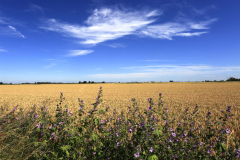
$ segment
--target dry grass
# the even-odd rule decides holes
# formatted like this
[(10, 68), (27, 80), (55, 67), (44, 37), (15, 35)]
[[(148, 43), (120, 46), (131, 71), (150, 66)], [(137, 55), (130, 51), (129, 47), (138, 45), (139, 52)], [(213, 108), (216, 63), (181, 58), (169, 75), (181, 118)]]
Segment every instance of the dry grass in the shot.
[(99, 105), (99, 109), (105, 109), (109, 104), (110, 108), (110, 112), (103, 117), (103, 119), (109, 117), (115, 107), (118, 113), (120, 116), (122, 109), (126, 114), (128, 110), (128, 106), (132, 106), (131, 98), (135, 98), (140, 109), (140, 112), (147, 108), (149, 104), (147, 98), (152, 97), (156, 107), (157, 105), (160, 91), (163, 95), (164, 106), (169, 108), (169, 115), (175, 115), (176, 119), (184, 112), (186, 108), (189, 108), (190, 114), (197, 104), (199, 107), (199, 112), (200, 120), (205, 127), (204, 121), (208, 111), (212, 112), (211, 117), (219, 117), (221, 109), (225, 111), (227, 106), (232, 106), (232, 113), (236, 115), (232, 118), (236, 127), (230, 129), (230, 130), (234, 129), (231, 136), (240, 138), (239, 122), (240, 112), (239, 114), (240, 103), (240, 82), (227, 82), (221, 83), (217, 82), (203, 83), (189, 83), (168, 83), (148, 84), (59, 84), (43, 85), (45, 84), (37, 85), (0, 85), (0, 106), (9, 106), (7, 113), (11, 111), (18, 105), (19, 105), (17, 113), (21, 107), (24, 111), (30, 109), (35, 103), (37, 107), (37, 113), (40, 113), (40, 107), (47, 106), (50, 114), (54, 116), (56, 115), (56, 101), (59, 100), (60, 92), (63, 92), (63, 97), (65, 97), (67, 101), (63, 101), (63, 106), (67, 105), (69, 110), (76, 116), (78, 115), (79, 105), (78, 98), (84, 101), (86, 111), (93, 108), (91, 104), (96, 102), (95, 98), (97, 97), (100, 85), (103, 87), (103, 104)]

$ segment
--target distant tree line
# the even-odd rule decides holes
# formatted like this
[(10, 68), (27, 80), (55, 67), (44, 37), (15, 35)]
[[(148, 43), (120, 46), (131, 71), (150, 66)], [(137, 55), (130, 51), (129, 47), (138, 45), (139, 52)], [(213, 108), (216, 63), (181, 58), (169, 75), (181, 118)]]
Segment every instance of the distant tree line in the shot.
[[(100, 83), (98, 82), (93, 82), (95, 81), (90, 82), (89, 80), (89, 82), (85, 81), (81, 82), (80, 80), (79, 83), (79, 84), (84, 83)], [(101, 81), (103, 82), (99, 82), (101, 83), (105, 83), (105, 81)]]
[[(77, 84), (75, 83), (70, 83), (54, 82), (39, 82), (31, 83), (27, 82), (25, 83), (20, 83), (23, 84)], [(84, 82), (79, 81), (79, 84), (85, 84), (90, 83), (88, 84), (93, 83), (105, 83), (105, 81), (99, 82), (95, 82), (93, 81), (89, 82), (91, 81), (86, 82), (88, 81), (82, 81)], [(225, 81), (240, 81), (240, 77), (239, 79), (232, 77), (229, 78)], [(134, 81), (136, 82), (124, 82), (127, 83), (155, 83), (155, 81), (145, 82), (138, 82)], [(217, 80), (212, 81), (208, 80), (204, 80), (206, 81), (202, 81), (203, 82), (224, 82), (224, 80), (217, 81)], [(7, 84), (7, 83), (0, 82), (0, 85)], [(106, 82), (109, 83), (117, 83), (115, 82)], [(172, 80), (168, 81), (171, 82), (175, 82)], [(201, 82), (201, 81), (195, 81), (197, 82)], [(191, 81), (186, 81), (189, 82)], [(160, 82), (162, 82), (161, 80)], [(11, 82), (10, 84), (12, 84)]]
[(239, 79), (233, 77), (229, 77), (231, 78), (227, 79), (227, 81), (240, 81), (240, 77)]

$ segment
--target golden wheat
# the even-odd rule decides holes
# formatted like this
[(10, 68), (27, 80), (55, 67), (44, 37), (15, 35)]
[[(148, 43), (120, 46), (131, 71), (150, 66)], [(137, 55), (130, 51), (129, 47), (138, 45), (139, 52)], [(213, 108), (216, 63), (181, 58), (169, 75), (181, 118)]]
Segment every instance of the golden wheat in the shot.
[[(109, 112), (100, 117), (104, 120), (109, 118), (115, 108), (117, 109), (117, 115), (120, 115), (122, 110), (126, 116), (128, 110), (128, 106), (132, 106), (134, 104), (130, 100), (135, 97), (141, 114), (149, 105), (147, 98), (153, 97), (154, 105), (157, 109), (157, 105), (159, 96), (159, 92), (163, 93), (164, 107), (169, 107), (169, 115), (173, 115), (177, 119), (176, 123), (187, 107), (189, 109), (189, 113), (191, 113), (197, 104), (199, 107), (199, 119), (201, 123), (197, 123), (198, 125), (202, 123), (204, 129), (206, 117), (208, 111), (212, 112), (211, 117), (219, 118), (221, 109), (225, 111), (227, 106), (233, 106), (232, 111), (235, 115), (232, 119), (236, 127), (230, 129), (232, 132), (231, 136), (240, 138), (239, 125), (239, 119), (240, 115), (239, 111), (240, 103), (240, 82), (226, 82), (222, 83), (216, 82), (211, 82), (209, 83), (163, 83), (141, 84), (58, 84), (24, 85), (0, 85), (0, 106), (7, 106), (8, 110), (5, 114), (10, 112), (19, 104), (18, 110), (21, 108), (26, 111), (30, 109), (34, 103), (37, 107), (37, 113), (40, 113), (40, 107), (47, 106), (50, 114), (54, 116), (56, 115), (56, 106), (60, 99), (60, 92), (63, 92), (63, 97), (67, 98), (63, 101), (62, 106), (67, 105), (70, 112), (72, 112), (74, 116), (78, 116), (79, 105), (78, 98), (84, 101), (85, 109), (86, 114), (93, 107), (91, 104), (96, 102), (96, 98), (98, 94), (100, 86), (101, 85), (103, 89), (103, 103), (98, 106), (101, 109), (105, 110), (108, 105), (110, 106)], [(162, 121), (157, 125), (163, 125)], [(174, 124), (172, 127), (175, 129)]]

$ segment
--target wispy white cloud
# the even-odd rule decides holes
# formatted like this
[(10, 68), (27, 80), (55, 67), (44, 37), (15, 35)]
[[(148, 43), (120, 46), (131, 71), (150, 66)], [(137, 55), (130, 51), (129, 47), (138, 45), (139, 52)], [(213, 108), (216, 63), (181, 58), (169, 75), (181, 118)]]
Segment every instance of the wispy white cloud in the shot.
[(1, 49), (0, 48), (0, 52), (7, 52), (7, 50)]
[(93, 50), (70, 50), (70, 52), (69, 50), (70, 54), (64, 56), (68, 57), (71, 57), (85, 55), (89, 54), (95, 51)]
[[(65, 36), (69, 37), (73, 37), (79, 39), (84, 39), (87, 41), (82, 41), (79, 43), (87, 45), (92, 44), (97, 44), (105, 41), (112, 40), (128, 35), (133, 34), (143, 37), (148, 36), (152, 38), (168, 39), (172, 41), (172, 37), (177, 36), (189, 37), (190, 36), (198, 36), (204, 33), (209, 33), (205, 31), (197, 32), (191, 30), (200, 29), (208, 29), (208, 25), (218, 20), (216, 19), (212, 19), (207, 21), (197, 22), (186, 20), (183, 22), (170, 22), (159, 24), (154, 25), (150, 25), (151, 23), (156, 22), (157, 19), (150, 19), (150, 18), (162, 15), (162, 12), (157, 10), (149, 11), (138, 11), (130, 12), (125, 9), (121, 10), (117, 8), (113, 9), (107, 8), (103, 8), (101, 9), (95, 9), (92, 15), (84, 22), (89, 26), (83, 26), (71, 24), (60, 22), (54, 19), (50, 19), (43, 22), (46, 23), (42, 26), (40, 28), (61, 33)], [(110, 47), (115, 47), (114, 44)]]
[(16, 28), (12, 26), (7, 26), (12, 30), (13, 30), (15, 34), (19, 35), (24, 38), (26, 37), (20, 33), (20, 32), (16, 30)]
[(23, 26), (23, 23), (22, 23), (10, 18), (4, 17), (1, 15), (0, 16), (0, 35), (6, 35), (4, 36), (15, 35), (24, 37), (20, 32), (16, 31), (16, 28), (12, 27), (12, 25), (21, 26)]
[(176, 33), (175, 36), (189, 37), (190, 36), (198, 36), (204, 33), (209, 33), (207, 32), (196, 32), (192, 33), (186, 32), (188, 33)]
[(210, 6), (208, 6), (202, 9), (197, 9), (194, 7), (192, 7), (192, 9), (195, 13), (199, 15), (203, 15), (207, 13), (207, 12), (211, 10), (216, 9), (216, 6), (212, 5)]
[(193, 29), (208, 29), (207, 26), (215, 21), (217, 21), (217, 19), (213, 19), (211, 20), (205, 21), (197, 23), (197, 22), (179, 23), (174, 22), (170, 22), (159, 25), (154, 25), (146, 27), (146, 29), (144, 29), (138, 32), (138, 35), (143, 36), (148, 36), (153, 38), (157, 38), (166, 39), (172, 40), (172, 37), (177, 36), (189, 37), (190, 36), (198, 36), (204, 33), (209, 33), (205, 31), (203, 32), (189, 32)]
[(48, 66), (43, 67), (46, 69), (46, 68), (50, 68), (58, 64), (54, 63), (52, 63)]
[(84, 77), (105, 78), (115, 79), (142, 78), (147, 78), (145, 77), (152, 78), (168, 76), (176, 76), (180, 78), (180, 77), (189, 76), (199, 76), (212, 75), (231, 71), (240, 72), (240, 66), (228, 66), (224, 67), (205, 65), (191, 65), (187, 66), (175, 65), (158, 65), (154, 66), (147, 66), (129, 67), (119, 68), (122, 69), (133, 70), (133, 69), (137, 70), (138, 73), (131, 73), (111, 74), (100, 74), (88, 75)]
[(6, 18), (1, 16), (0, 19), (0, 24), (10, 24), (8, 23)]
[(209, 29), (207, 26), (213, 23), (219, 19), (215, 18), (207, 21), (199, 22), (200, 23), (189, 22), (188, 25), (189, 25), (191, 29)]
[(67, 61), (63, 61), (52, 59), (43, 59), (41, 60), (52, 61), (61, 62), (65, 62)]
[(73, 37), (80, 39), (86, 39), (86, 41), (80, 43), (82, 44), (95, 44), (109, 40), (115, 39), (131, 34), (135, 31), (155, 21), (156, 20), (149, 20), (149, 18), (155, 16), (163, 14), (157, 11), (145, 12), (147, 11), (141, 12), (130, 12), (126, 13), (118, 9), (115, 10), (107, 8), (103, 8), (99, 10), (95, 9), (93, 13), (85, 22), (88, 26), (88, 27), (58, 22), (57, 20), (53, 19), (48, 20), (45, 22), (46, 26), (41, 26), (40, 28), (53, 31), (62, 33), (66, 36)]
[(29, 9), (24, 10), (26, 11), (35, 12), (35, 13), (39, 11), (42, 13), (44, 13), (44, 12), (43, 8), (39, 6), (34, 4), (30, 4), (29, 7)]
[(114, 44), (109, 44), (107, 45), (113, 48), (124, 47), (125, 47), (125, 46), (121, 44), (113, 43)]
[(41, 60), (46, 60), (51, 61), (56, 59), (43, 59)]
[(6, 17), (5, 17), (2, 15), (0, 15), (0, 24), (6, 25), (10, 25), (21, 26), (23, 27), (25, 23), (26, 22), (21, 22), (12, 18)]
[(139, 60), (142, 61), (150, 61), (148, 62), (157, 61), (177, 61), (175, 60)]

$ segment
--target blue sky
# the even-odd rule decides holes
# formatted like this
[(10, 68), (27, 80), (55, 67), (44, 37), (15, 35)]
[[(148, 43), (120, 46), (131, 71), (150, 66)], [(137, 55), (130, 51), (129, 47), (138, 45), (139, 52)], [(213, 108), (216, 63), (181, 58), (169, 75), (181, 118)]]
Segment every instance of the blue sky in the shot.
[(190, 1), (178, 0), (80, 0), (20, 0), (0, 0), (0, 82), (6, 83), (63, 82), (93, 81), (98, 82), (138, 82), (158, 81), (168, 82), (169, 80), (182, 81), (225, 80), (230, 77), (240, 78), (240, 23), (239, 19), (240, 13), (240, 1), (236, 0), (229, 1), (209, 0)]

